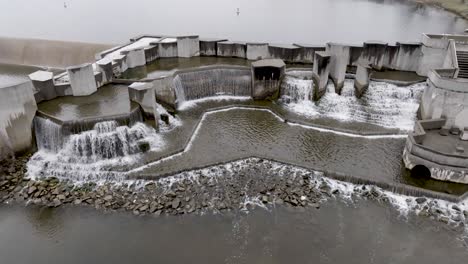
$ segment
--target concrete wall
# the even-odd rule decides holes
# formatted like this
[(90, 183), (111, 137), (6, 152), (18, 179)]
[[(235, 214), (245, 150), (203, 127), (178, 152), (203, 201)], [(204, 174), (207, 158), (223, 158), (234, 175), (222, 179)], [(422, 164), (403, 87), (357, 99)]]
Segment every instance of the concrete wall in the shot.
[(159, 57), (161, 58), (165, 58), (178, 57), (178, 47), (177, 42), (168, 42), (166, 43), (158, 43), (158, 47)]
[(272, 100), (277, 99), (280, 93), (280, 85), (285, 73), (286, 64), (282, 60), (276, 59), (268, 59), (266, 60), (260, 60), (252, 63), (251, 67), (252, 77), (252, 98), (255, 100)]
[(125, 55), (126, 64), (129, 70), (130, 69), (131, 69), (146, 65), (146, 62), (145, 53), (143, 49), (136, 49), (134, 50), (123, 51), (121, 52), (124, 56)]
[(97, 91), (97, 87), (95, 78), (93, 68), (91, 64), (85, 64), (67, 68), (67, 72), (69, 77), (71, 87), (73, 92), (73, 96), (84, 96), (89, 95)]
[(317, 101), (326, 93), (327, 85), (329, 79), (330, 65), (330, 55), (323, 51), (315, 52), (314, 58), (313, 71), (315, 77), (314, 79), (313, 96), (313, 100)]
[(201, 39), (200, 42), (200, 56), (217, 56), (217, 46), (219, 42), (228, 41), (225, 39)]
[(217, 56), (222, 57), (229, 57), (246, 58), (246, 44), (238, 42), (219, 42), (217, 46)]
[(428, 88), (426, 88), (423, 94), (421, 104), (421, 115), (422, 119), (434, 119), (443, 117), (447, 119), (447, 125), (459, 127), (461, 129), (468, 126), (468, 118), (467, 114), (468, 104), (468, 80), (458, 79), (453, 79), (441, 77), (436, 71), (432, 71), (429, 75), (428, 84)]
[(246, 46), (246, 58), (249, 60), (259, 60), (266, 59), (270, 58), (269, 48), (268, 47), (268, 43), (247, 43)]
[(129, 97), (131, 101), (138, 103), (143, 110), (145, 117), (149, 117), (155, 120), (153, 126), (157, 128), (158, 126), (159, 116), (157, 111), (156, 100), (154, 85), (152, 82), (135, 82), (128, 87)]
[(182, 37), (177, 37), (177, 43), (178, 57), (189, 58), (189, 57), (198, 56), (200, 55), (200, 50), (199, 37), (197, 36), (184, 36)]
[(26, 82), (8, 87), (0, 88), (0, 158), (4, 157), (6, 154), (28, 150), (32, 145), (32, 122), (36, 112), (37, 108), (33, 92), (33, 86), (31, 81)]
[(0, 63), (40, 66), (46, 66), (56, 68), (65, 68), (69, 66), (81, 64), (94, 61), (95, 54), (101, 51), (111, 48), (112, 45), (103, 44), (87, 43), (60, 41), (34, 39), (0, 38)]
[(175, 110), (177, 105), (176, 104), (175, 88), (174, 87), (173, 77), (172, 75), (164, 78), (159, 79), (152, 82), (155, 90), (156, 101), (161, 104), (167, 107), (172, 108), (172, 110)]

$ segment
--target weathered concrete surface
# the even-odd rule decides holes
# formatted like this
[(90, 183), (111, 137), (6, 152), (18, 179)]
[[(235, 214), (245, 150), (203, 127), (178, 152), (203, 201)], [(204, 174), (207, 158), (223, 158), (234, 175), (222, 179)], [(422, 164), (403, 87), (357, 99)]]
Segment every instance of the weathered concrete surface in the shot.
[(314, 57), (315, 52), (320, 51), (325, 51), (327, 47), (318, 45), (303, 44), (300, 44), (294, 43), (293, 45), (299, 48), (295, 53), (295, 57), (293, 61), (293, 62), (300, 63), (306, 63), (308, 64), (313, 63)]
[(154, 61), (159, 58), (158, 45), (157, 43), (150, 43), (150, 45), (149, 46), (144, 48), (144, 50), (146, 62), (148, 64)]
[(392, 69), (404, 71), (408, 71), (417, 72), (420, 66), (423, 54), (422, 53), (422, 44), (417, 42), (397, 42), (398, 51), (394, 59), (392, 59), (390, 63), (392, 67)]
[(102, 73), (102, 80), (103, 84), (106, 84), (112, 81), (113, 79), (113, 72), (112, 61), (108, 59), (104, 58), (97, 61), (96, 62), (96, 69), (100, 72)]
[(82, 64), (84, 65), (79, 65), (67, 68), (67, 72), (69, 77), (71, 87), (73, 92), (73, 96), (84, 96), (89, 95), (97, 91), (97, 87), (95, 78), (93, 68), (91, 64)]
[(272, 59), (281, 59), (286, 62), (290, 63), (297, 62), (301, 62), (298, 58), (299, 54), (303, 49), (297, 46), (293, 45), (271, 44), (270, 43), (268, 47), (269, 57)]
[[(441, 136), (438, 131), (445, 123), (446, 119), (432, 119), (416, 122), (414, 132), (410, 134), (407, 140), (403, 155), (403, 160), (407, 169), (412, 169), (416, 166), (420, 165), (424, 166), (430, 170), (430, 177), (439, 180), (463, 183), (468, 183), (468, 159), (465, 153), (455, 153), (455, 147), (459, 145), (461, 141), (455, 135)], [(468, 142), (464, 144), (468, 147)]]
[(26, 82), (8, 87), (0, 88), (0, 158), (1, 158), (8, 154), (28, 150), (32, 145), (32, 122), (36, 112), (37, 108), (33, 92), (34, 88), (31, 81)]
[(447, 126), (455, 126), (461, 129), (468, 126), (468, 81), (463, 79), (457, 79), (445, 78), (443, 77), (435, 71), (431, 71), (428, 80), (428, 86), (425, 90), (422, 97), (420, 110), (422, 119), (434, 119), (443, 117), (447, 119)]
[(268, 45), (268, 43), (247, 43), (246, 46), (246, 58), (249, 60), (256, 60), (269, 59), (270, 57)]
[(125, 55), (126, 64), (128, 68), (128, 69), (132, 69), (138, 67), (146, 65), (146, 62), (145, 53), (143, 49), (136, 49), (132, 50), (129, 50), (121, 51), (121, 55)]
[(163, 78), (159, 79), (152, 82), (155, 90), (156, 101), (164, 106), (169, 108), (169, 110), (174, 110), (178, 107), (177, 106), (175, 91), (173, 79), (173, 75)]
[(46, 100), (50, 100), (56, 98), (57, 96), (55, 89), (53, 77), (53, 73), (52, 72), (42, 71), (37, 71), (29, 75), (29, 77), (31, 80), (35, 90), (35, 97), (41, 99), (38, 101)]
[(95, 54), (101, 51), (111, 48), (113, 45), (104, 44), (88, 43), (33, 39), (8, 38), (0, 37), (0, 63), (15, 64), (39, 66), (46, 66), (56, 68), (65, 68), (69, 66), (81, 64), (94, 61)]
[(158, 43), (158, 54), (160, 58), (167, 58), (178, 57), (178, 46), (177, 41), (176, 39), (170, 40), (166, 39), (167, 42), (164, 42), (164, 39), (163, 41)]
[(217, 46), (217, 56), (222, 57), (229, 57), (246, 58), (246, 44), (242, 42), (231, 42), (225, 41), (227, 42), (219, 42)]
[(131, 101), (138, 103), (143, 110), (145, 117), (153, 118), (156, 122), (152, 125), (157, 128), (159, 123), (159, 115), (157, 111), (156, 102), (156, 98), (155, 93), (154, 86), (152, 82), (135, 82), (128, 87), (129, 97)]
[(370, 41), (366, 41), (368, 42), (364, 42), (364, 46), (362, 55), (361, 56), (361, 62), (365, 64), (370, 65), (375, 69), (377, 70), (381, 70), (385, 65), (385, 58), (387, 53), (388, 43), (384, 42)]
[(313, 68), (313, 73), (317, 76), (314, 78), (313, 97), (313, 101), (318, 101), (326, 92), (330, 69), (330, 55), (323, 51), (315, 52)]
[(367, 90), (370, 82), (371, 68), (365, 65), (358, 65), (355, 77), (354, 86), (355, 90), (355, 94), (357, 98), (361, 98), (363, 95)]
[(227, 39), (208, 39), (204, 38), (206, 39), (200, 39), (200, 56), (217, 56), (217, 46), (219, 42), (227, 41)]
[(335, 91), (337, 94), (341, 94), (342, 89), (344, 86), (344, 82), (346, 74), (346, 70), (350, 60), (350, 46), (345, 44), (333, 43), (327, 43), (326, 52), (331, 56), (330, 61), (330, 76), (333, 81), (335, 85)]
[(199, 37), (197, 36), (179, 36), (181, 37), (177, 37), (177, 43), (178, 57), (187, 58), (200, 55), (200, 48)]
[(251, 67), (252, 73), (252, 98), (255, 100), (278, 99), (279, 93), (280, 85), (285, 73), (285, 64), (282, 60), (276, 59), (267, 59), (253, 62)]

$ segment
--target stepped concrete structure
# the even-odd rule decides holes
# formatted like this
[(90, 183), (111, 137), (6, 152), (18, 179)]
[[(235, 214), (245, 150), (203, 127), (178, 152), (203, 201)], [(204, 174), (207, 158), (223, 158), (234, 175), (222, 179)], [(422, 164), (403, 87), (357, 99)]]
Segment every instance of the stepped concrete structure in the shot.
[(462, 183), (468, 183), (468, 143), (465, 131), (468, 129), (468, 90), (467, 59), (465, 55), (468, 50), (468, 36), (458, 35), (424, 35), (423, 57), (422, 61), (431, 65), (421, 65), (420, 71), (428, 71), (428, 88), (424, 91), (420, 107), (420, 116), (422, 120), (416, 124), (414, 132), (409, 137), (404, 152), (403, 157), (407, 168), (418, 171), (425, 171), (426, 175), (436, 179)]
[[(31, 133), (32, 123), (38, 103), (62, 96), (79, 96), (86, 98), (100, 92), (101, 87), (117, 84), (128, 86), (128, 99), (149, 117), (159, 121), (158, 103), (175, 112), (183, 101), (221, 94), (248, 96), (256, 100), (274, 99), (278, 96), (287, 63), (312, 65), (313, 100), (319, 100), (325, 92), (329, 79), (334, 83), (336, 94), (341, 93), (345, 79), (354, 76), (355, 96), (364, 97), (374, 72), (384, 71), (411, 72), (427, 78), (428, 87), (423, 94), (419, 112), (420, 120), (416, 125), (414, 133), (409, 136), (402, 159), (409, 170), (425, 168), (434, 179), (468, 183), (466, 145), (468, 121), (468, 37), (464, 35), (445, 35), (423, 34), (420, 42), (402, 42), (390, 43), (367, 40), (360, 45), (350, 45), (342, 43), (327, 43), (323, 45), (254, 43), (221, 39), (205, 39), (194, 36), (141, 35), (131, 39), (129, 43), (113, 47), (106, 45), (34, 40), (0, 39), (0, 62), (61, 68), (61, 72), (49, 72), (41, 70), (29, 76), (32, 81), (0, 89), (0, 103), (2, 110), (0, 129), (1, 154), (24, 151), (32, 146)], [(135, 80), (121, 79), (127, 72), (141, 69), (161, 58), (188, 58), (197, 56), (230, 57), (251, 61), (251, 67), (218, 65), (175, 71), (161, 77)]]

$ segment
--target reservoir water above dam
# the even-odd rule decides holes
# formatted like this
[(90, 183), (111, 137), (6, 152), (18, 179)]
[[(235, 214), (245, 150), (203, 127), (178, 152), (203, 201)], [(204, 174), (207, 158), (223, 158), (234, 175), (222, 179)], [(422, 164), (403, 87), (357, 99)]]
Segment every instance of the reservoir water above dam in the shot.
[(65, 40), (104, 43), (125, 43), (129, 36), (154, 32), (169, 35), (187, 35), (198, 34), (205, 37), (222, 38), (239, 41), (279, 43), (303, 43), (319, 45), (327, 42), (360, 43), (365, 40), (394, 41), (418, 41), (422, 32), (435, 33), (459, 33), (468, 27), (467, 21), (440, 9), (416, 4), (406, 0), (258, 0), (254, 1), (248, 0), (227, 1), (209, 0), (190, 1), (106, 0), (97, 1), (89, 0), (38, 0), (34, 1), (22, 0), (13, 1), (1, 0), (0, 23), (8, 26), (13, 20), (15, 27), (0, 27), (0, 36)]
[[(11, 41), (0, 38), (0, 220), (0, 263), (227, 263), (465, 263), (468, 258), (468, 184), (431, 178), (432, 169), (409, 169), (404, 158), (411, 138), (422, 146), (420, 130), (430, 129), (421, 119), (422, 105), (433, 85), (428, 72), (420, 72), (437, 62), (446, 83), (463, 69), (450, 59), (457, 55), (455, 47), (468, 50), (468, 36), (458, 35), (449, 40), (437, 33), (462, 33), (468, 26), (467, 21), (441, 9), (402, 0), (243, 0), (235, 1), (65, 0), (1, 1), (0, 22), (11, 27), (0, 27), (0, 36), (82, 41), (68, 50), (67, 42)], [(3, 159), (3, 148), (26, 138), (29, 131), (32, 144), (28, 151)], [(461, 152), (460, 135), (449, 134), (448, 138), (459, 145), (444, 144), (448, 154), (467, 162), (468, 152)], [(119, 47), (91, 43), (128, 43), (128, 38), (139, 34), (151, 34)], [(207, 47), (214, 38), (235, 40), (216, 43), (214, 49)], [(425, 140), (442, 136), (438, 130), (433, 129)], [(447, 40), (447, 49), (427, 46)], [(20, 51), (14, 56), (3, 56), (2, 51)], [(367, 83), (362, 91), (358, 85), (363, 79)], [(336, 79), (338, 67), (342, 68), (342, 75)], [(449, 117), (432, 118), (438, 123)], [(31, 100), (36, 108), (28, 108)], [(76, 56), (78, 63), (69, 63)]]

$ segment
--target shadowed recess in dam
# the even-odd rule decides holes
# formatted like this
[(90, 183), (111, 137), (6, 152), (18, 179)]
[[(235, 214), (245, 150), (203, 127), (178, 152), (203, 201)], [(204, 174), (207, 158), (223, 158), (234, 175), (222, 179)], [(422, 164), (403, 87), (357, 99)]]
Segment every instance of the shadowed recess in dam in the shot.
[(96, 123), (93, 130), (83, 132), (65, 137), (60, 133), (60, 126), (48, 120), (40, 118), (35, 123), (41, 123), (43, 130), (37, 131), (36, 135), (39, 151), (34, 154), (28, 164), (28, 176), (32, 178), (54, 176), (60, 178), (68, 178), (76, 181), (91, 180), (120, 180), (119, 173), (113, 173), (108, 171), (124, 166), (139, 164), (139, 160), (138, 155), (146, 151), (160, 149), (165, 145), (154, 129), (142, 123), (137, 123), (131, 127), (125, 126), (118, 126), (117, 121), (109, 121)]
[(347, 122), (351, 121), (364, 122), (390, 128), (397, 128), (406, 131), (412, 130), (416, 119), (416, 113), (418, 108), (422, 93), (427, 86), (425, 83), (421, 83), (408, 86), (397, 86), (392, 84), (381, 82), (371, 82), (369, 88), (361, 99), (356, 98), (354, 94), (354, 81), (349, 79), (345, 80), (345, 84), (341, 95), (336, 94), (332, 82), (328, 85), (326, 94), (321, 98), (319, 102), (314, 102), (310, 100), (312, 91), (312, 81), (296, 76), (289, 74), (282, 83), (282, 96), (281, 100), (286, 103), (286, 106), (294, 112), (312, 118), (316, 118), (327, 117)]

